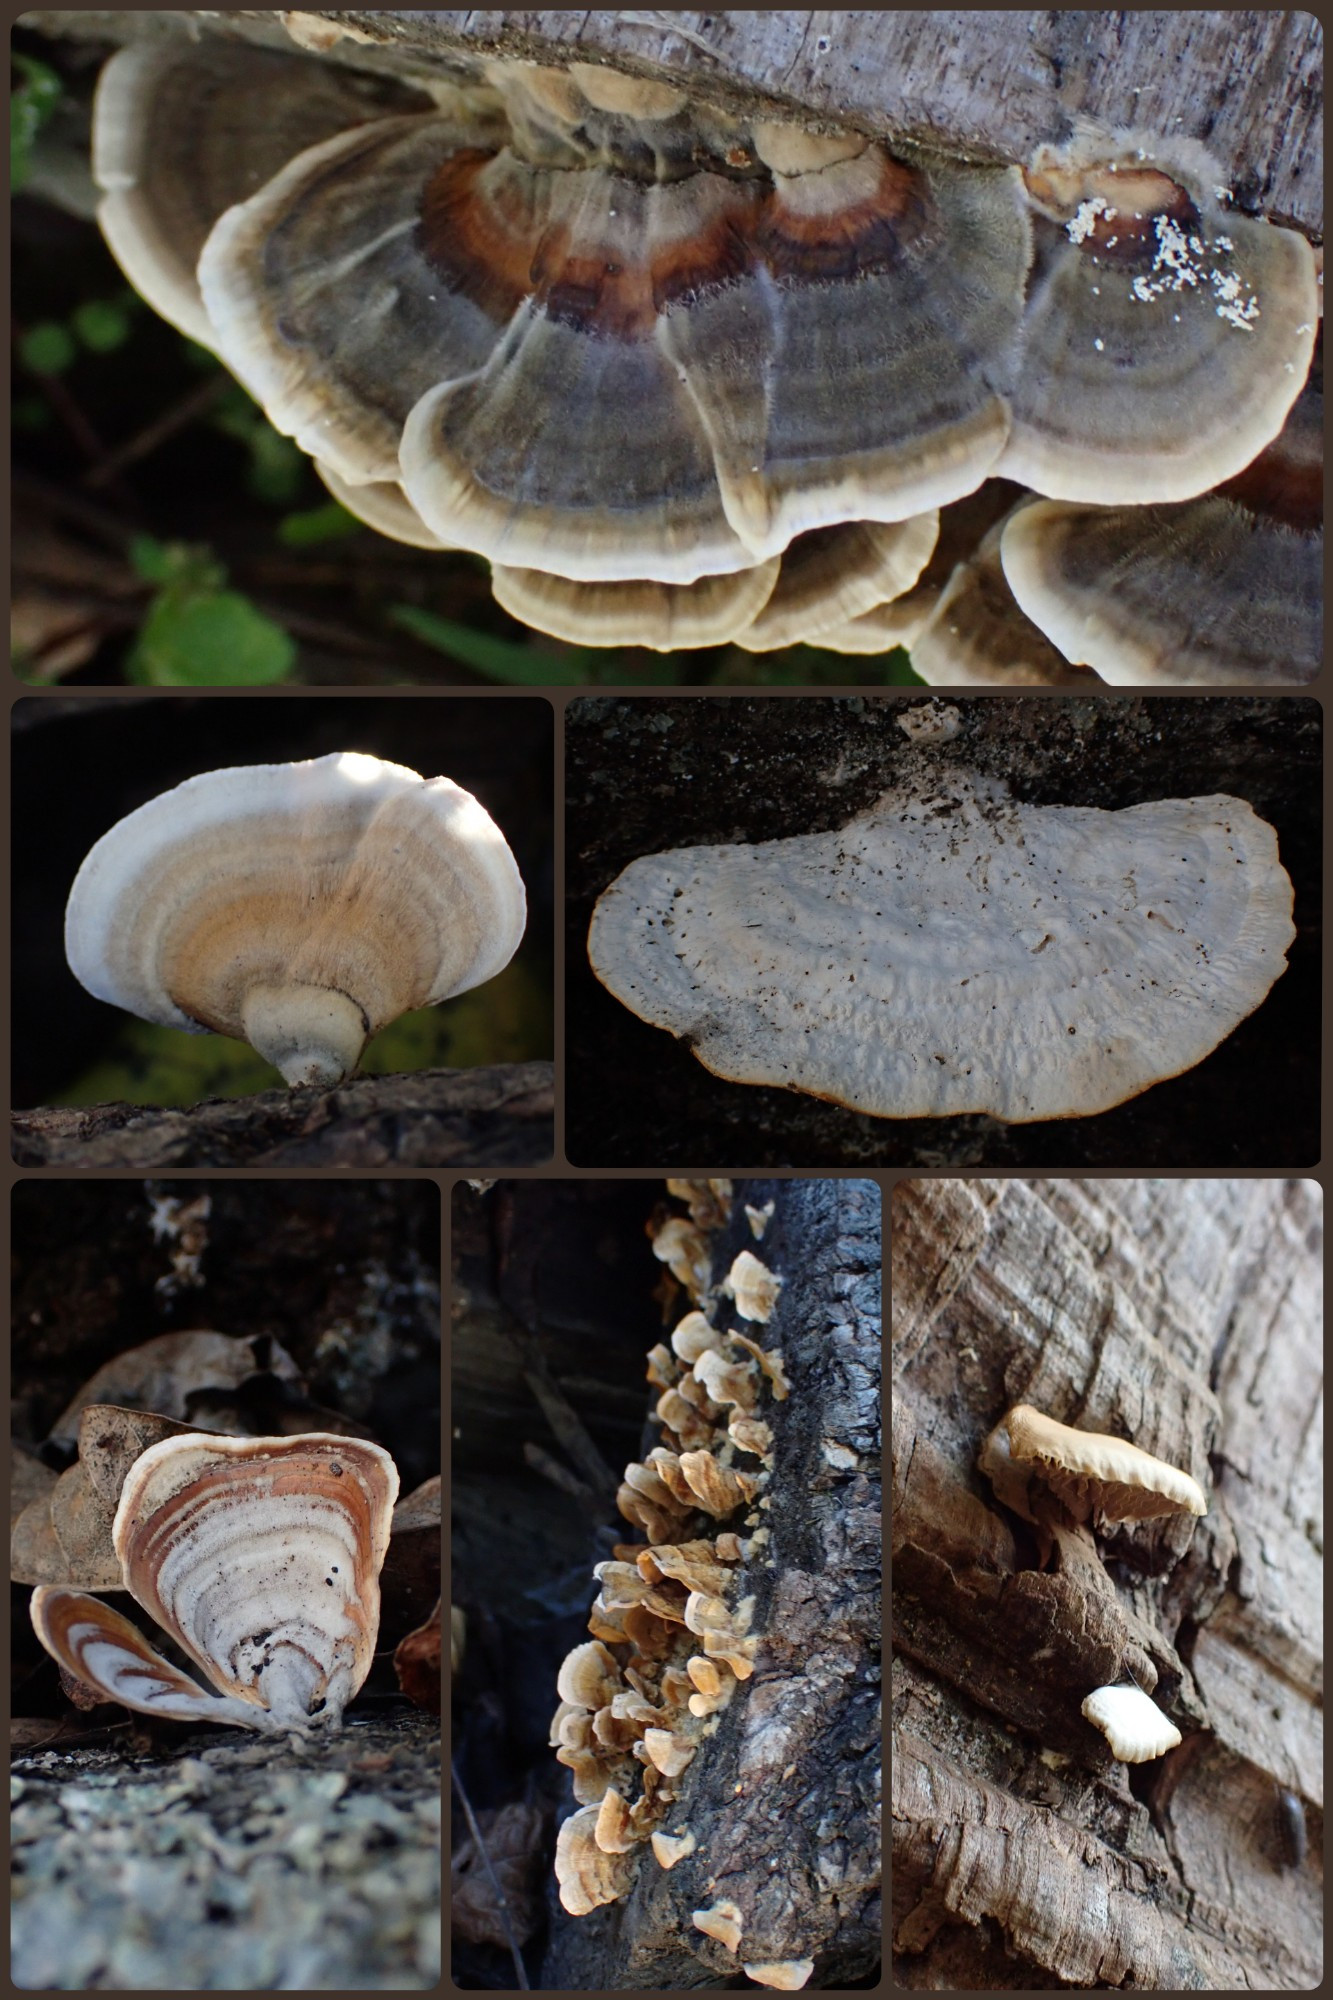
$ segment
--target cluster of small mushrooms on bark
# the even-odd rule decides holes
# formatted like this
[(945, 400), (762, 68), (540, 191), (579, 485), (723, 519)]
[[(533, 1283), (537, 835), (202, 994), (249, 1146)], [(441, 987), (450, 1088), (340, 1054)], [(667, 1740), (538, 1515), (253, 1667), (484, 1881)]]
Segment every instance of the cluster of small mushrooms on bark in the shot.
[[(905, 777), (844, 826), (757, 844), (670, 849), (633, 860), (598, 898), (587, 939), (592, 971), (638, 1017), (683, 1039), (709, 1070), (731, 1081), (796, 1089), (881, 1118), (985, 1113), (1008, 1123), (1097, 1114), (1200, 1062), (1267, 996), (1294, 938), (1292, 885), (1280, 863), (1275, 831), (1243, 801), (1226, 795), (1153, 801), (1119, 810), (1018, 804), (995, 779), (933, 762)], [(950, 740), (958, 710), (915, 706), (898, 718), (913, 741)]]
[[(1010, 1409), (985, 1440), (978, 1458), (979, 1469), (989, 1479), (997, 1499), (1035, 1528), (1043, 1564), (1055, 1552), (1060, 1564), (1114, 1596), (1100, 1561), (1090, 1527), (1207, 1513), (1205, 1492), (1191, 1475), (1112, 1435), (1084, 1431), (1059, 1422), (1023, 1403)], [(1153, 1760), (1181, 1743), (1181, 1733), (1137, 1684), (1101, 1686), (1085, 1697), (1080, 1710), (1085, 1719), (1104, 1734), (1115, 1759), (1129, 1764)]]
[(104, 834), (81, 864), (68, 900), (64, 937), (69, 968), (92, 995), (147, 1020), (198, 1034), (210, 1031), (249, 1042), (292, 1085), (334, 1085), (353, 1072), (370, 1037), (408, 1010), (431, 1005), (481, 984), (502, 970), (519, 946), (527, 917), (524, 888), (512, 851), (478, 800), (443, 776), (428, 780), (403, 767), (350, 751), (303, 762), (226, 768), (203, 773), (146, 802)]
[[(1080, 135), (1020, 166), (985, 165), (771, 116), (727, 112), (672, 85), (585, 63), (460, 62), (460, 80), (413, 84), (208, 37), (127, 47), (106, 66), (95, 103), (94, 162), (106, 238), (129, 278), (162, 314), (220, 355), (350, 510), (381, 531), (422, 547), (468, 549), (491, 561), (495, 597), (523, 621), (566, 640), (672, 649), (732, 641), (757, 652), (803, 640), (856, 653), (917, 642), (926, 678), (1065, 679), (1083, 663), (1111, 681), (1308, 680), (1318, 668), (1321, 519), (1316, 255), (1302, 235), (1236, 212), (1202, 148), (1148, 133)], [(1021, 636), (981, 648), (960, 564), (1014, 496), (1029, 489), (976, 561), (1006, 599)]]
[[(559, 1761), (571, 1768), (577, 1809), (558, 1830), (555, 1865), (561, 1903), (576, 1916), (630, 1892), (644, 1848), (667, 1870), (695, 1851), (696, 1838), (680, 1800), (684, 1772), (717, 1729), (719, 1714), (753, 1675), (759, 1634), (752, 1629), (754, 1596), (740, 1597), (747, 1566), (762, 1562), (768, 1531), (762, 1522), (774, 1451), (773, 1428), (760, 1410), (790, 1394), (781, 1354), (724, 1322), (727, 1299), (750, 1325), (768, 1323), (783, 1282), (750, 1250), (740, 1252), (721, 1286), (712, 1287), (710, 1233), (725, 1221), (733, 1201), (730, 1181), (670, 1181), (667, 1190), (690, 1205), (690, 1215), (658, 1216), (650, 1227), (654, 1250), (694, 1306), (648, 1357), (647, 1379), (659, 1393), (655, 1413), (664, 1441), (626, 1469), (617, 1508), (647, 1541), (624, 1544), (594, 1569), (599, 1587), (588, 1621), (592, 1639), (574, 1648), (560, 1668), (551, 1737)], [(719, 1899), (693, 1913), (694, 1927), (737, 1954), (744, 1926), (736, 1904)], [(761, 1985), (798, 1987), (808, 1979), (813, 1961), (745, 1962), (744, 1970)], [(747, 1209), (753, 1234), (761, 1235), (769, 1212)], [(748, 1535), (722, 1527), (744, 1508)]]
[(370, 1441), (326, 1433), (239, 1438), (183, 1432), (148, 1446), (123, 1474), (111, 1533), (120, 1573), (102, 1584), (127, 1589), (204, 1677), (207, 1687), (163, 1657), (131, 1622), (96, 1595), (48, 1583), (33, 1590), (30, 1619), (43, 1646), (85, 1691), (148, 1715), (195, 1723), (232, 1725), (272, 1735), (336, 1729), (371, 1668), (379, 1622), (379, 1575), (386, 1555), (399, 1480), (391, 1454)]

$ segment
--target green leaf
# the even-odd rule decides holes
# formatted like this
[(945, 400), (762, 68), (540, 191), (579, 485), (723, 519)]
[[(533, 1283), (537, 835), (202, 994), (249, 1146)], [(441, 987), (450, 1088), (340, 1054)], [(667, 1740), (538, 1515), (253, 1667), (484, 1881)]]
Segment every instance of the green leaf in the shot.
[(178, 543), (164, 543), (146, 534), (137, 534), (130, 539), (130, 560), (136, 572), (144, 581), (159, 585), (185, 587), (195, 592), (215, 591), (227, 582), (227, 571), (207, 546)]
[(545, 651), (541, 646), (519, 643), (481, 632), (413, 605), (396, 604), (388, 608), (389, 621), (439, 651), (495, 681), (516, 685), (585, 685), (595, 680), (600, 655), (596, 649), (578, 649), (559, 655)]
[(77, 356), (76, 342), (69, 330), (58, 322), (43, 322), (29, 329), (19, 343), (20, 360), (30, 370), (41, 375), (56, 376), (67, 370)]
[(31, 172), (33, 150), (38, 132), (60, 102), (63, 88), (59, 75), (48, 66), (23, 53), (15, 52), (12, 59), (16, 69), (23, 80), (11, 95), (11, 192), (18, 192), (25, 184)]
[(285, 681), (294, 666), (297, 650), (289, 635), (242, 594), (232, 591), (200, 592), (181, 584), (163, 589), (150, 608), (128, 662), (129, 677), (139, 684), (176, 686), (263, 685)]
[(337, 502), (331, 501), (324, 505), (286, 515), (278, 524), (277, 537), (286, 547), (305, 548), (343, 539), (360, 531), (362, 524)]
[(130, 315), (119, 302), (94, 300), (79, 305), (71, 315), (71, 323), (78, 337), (87, 348), (96, 353), (110, 353), (124, 344), (131, 332)]

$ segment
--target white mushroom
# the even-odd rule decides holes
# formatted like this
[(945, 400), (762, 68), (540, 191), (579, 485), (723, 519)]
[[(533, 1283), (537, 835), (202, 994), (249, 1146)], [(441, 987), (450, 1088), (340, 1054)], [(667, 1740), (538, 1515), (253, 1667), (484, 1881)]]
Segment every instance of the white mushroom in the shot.
[(98, 1600), (52, 1586), (35, 1590), (30, 1615), (41, 1642), (71, 1674), (127, 1706), (180, 1719), (222, 1722), (270, 1733), (336, 1727), (372, 1664), (379, 1617), (379, 1574), (387, 1548), (399, 1478), (391, 1456), (378, 1445), (317, 1432), (286, 1438), (235, 1439), (187, 1434), (153, 1445), (131, 1466), (116, 1510), (112, 1535), (125, 1586), (219, 1691), (212, 1695), (159, 1657), (140, 1633)]
[(1276, 834), (1244, 801), (1224, 796), (1151, 802), (1120, 810), (1014, 804), (996, 782), (954, 772), (893, 790), (839, 830), (746, 846), (688, 848), (635, 860), (599, 898), (587, 943), (594, 973), (638, 1016), (684, 1038), (707, 1068), (730, 1080), (795, 1088), (884, 1118), (985, 1112), (1010, 1122), (1098, 1113), (1201, 1061), (1265, 998), (1293, 940), (1291, 884), (1278, 861)]
[(1082, 1715), (1105, 1735), (1115, 1758), (1126, 1763), (1140, 1763), (1154, 1759), (1180, 1744), (1182, 1735), (1149, 1697), (1136, 1686), (1107, 1686), (1093, 1691), (1082, 1703)]
[(477, 800), (444, 777), (426, 781), (409, 769), (347, 752), (308, 762), (223, 769), (192, 778), (129, 814), (96, 843), (77, 873), (66, 910), (65, 949), (73, 973), (95, 996), (152, 1021), (198, 1033), (210, 1030), (249, 1041), (291, 1084), (336, 1083), (354, 1070), (369, 1036), (408, 1009), (435, 1003), (494, 977), (517, 950), (526, 919), (523, 884), (505, 838)]

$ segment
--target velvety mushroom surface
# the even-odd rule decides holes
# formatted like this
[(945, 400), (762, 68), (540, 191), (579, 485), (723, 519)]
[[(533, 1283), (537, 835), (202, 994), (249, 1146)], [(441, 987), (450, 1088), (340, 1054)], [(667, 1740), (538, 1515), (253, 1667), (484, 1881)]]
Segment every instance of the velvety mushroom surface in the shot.
[(780, 1084), (886, 1118), (984, 1112), (1011, 1122), (1096, 1114), (1199, 1062), (1266, 996), (1293, 940), (1292, 893), (1272, 828), (1237, 798), (1166, 799), (1121, 810), (1017, 805), (996, 784), (958, 772), (932, 789), (902, 786), (839, 830), (760, 844), (680, 849), (635, 860), (599, 898), (589, 932), (589, 959), (600, 980), (638, 1016), (685, 1039), (708, 1069), (737, 1082)]
[(73, 973), (94, 996), (161, 1024), (247, 1039), (291, 1084), (336, 1082), (353, 1070), (369, 1037), (400, 1014), (481, 984), (503, 968), (521, 941), (526, 916), (523, 884), (505, 838), (476, 799), (446, 778), (424, 779), (403, 767), (352, 752), (306, 762), (231, 768), (202, 774), (148, 802), (104, 834), (79, 868), (66, 911), (66, 954)]

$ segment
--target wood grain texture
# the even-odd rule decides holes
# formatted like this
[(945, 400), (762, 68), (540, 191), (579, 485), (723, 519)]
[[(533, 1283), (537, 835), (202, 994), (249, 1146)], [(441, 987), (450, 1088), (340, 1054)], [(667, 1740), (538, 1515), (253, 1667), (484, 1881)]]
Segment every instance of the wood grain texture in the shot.
[[(1043, 1985), (1296, 1989), (1319, 1980), (1321, 1869), (1289, 1861), (1278, 1798), (1289, 1790), (1312, 1825), (1308, 1853), (1317, 1857), (1322, 1826), (1321, 1655), (1321, 1194), (1314, 1182), (1069, 1180), (901, 1183), (893, 1201), (895, 1746), (894, 1797), (896, 1971), (907, 1988)], [(1103, 1571), (1038, 1571), (1032, 1538), (974, 1469), (979, 1442), (1006, 1407), (1022, 1399), (1087, 1428), (1113, 1428), (1205, 1479), (1211, 1509), (1192, 1531), (1162, 1522), (1101, 1538)], [(1081, 1697), (1128, 1666), (1185, 1733), (1180, 1748), (1134, 1772), (1114, 1762), (1079, 1713)], [(1014, 1957), (996, 1963), (996, 1934)]]
[[(648, 77), (686, 79), (703, 96), (734, 102), (762, 95), (868, 132), (904, 136), (986, 159), (1023, 160), (1039, 142), (1061, 139), (1080, 119), (1109, 130), (1137, 127), (1204, 140), (1245, 207), (1320, 235), (1323, 225), (1323, 30), (1313, 14), (1297, 10), (919, 10), (537, 11), (501, 10), (324, 10), (297, 18), (351, 30), (327, 50), (335, 62), (429, 74), (495, 53), (555, 61), (604, 61)], [(170, 31), (168, 24), (206, 20), (210, 30), (291, 47), (274, 12), (147, 14), (91, 10), (78, 13), (33, 12), (23, 20), (47, 33), (119, 40)]]

